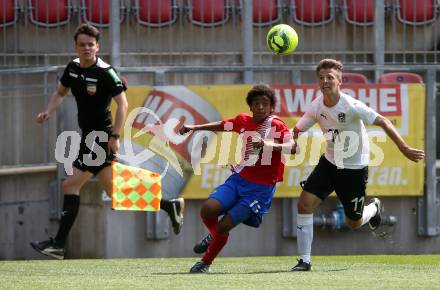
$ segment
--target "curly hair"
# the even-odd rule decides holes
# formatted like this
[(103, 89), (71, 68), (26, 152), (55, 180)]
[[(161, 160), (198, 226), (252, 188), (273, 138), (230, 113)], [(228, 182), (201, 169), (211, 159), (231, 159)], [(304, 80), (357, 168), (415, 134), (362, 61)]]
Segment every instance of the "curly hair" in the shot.
[(251, 106), (253, 99), (258, 96), (265, 96), (269, 99), (272, 106), (276, 106), (276, 102), (275, 91), (268, 86), (269, 85), (260, 84), (252, 87), (250, 91), (248, 93), (246, 99), (247, 105)]

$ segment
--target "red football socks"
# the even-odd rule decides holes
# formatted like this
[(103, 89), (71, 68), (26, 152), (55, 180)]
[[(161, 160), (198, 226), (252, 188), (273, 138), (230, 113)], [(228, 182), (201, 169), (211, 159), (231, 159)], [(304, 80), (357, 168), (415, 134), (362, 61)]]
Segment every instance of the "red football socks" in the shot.
[(202, 259), (202, 261), (206, 264), (210, 265), (215, 258), (226, 244), (229, 236), (229, 233), (215, 233), (217, 234), (213, 235), (213, 240), (211, 241), (209, 246), (207, 250)]
[(214, 218), (202, 218), (203, 223), (204, 223), (213, 237), (214, 237), (216, 233), (216, 229), (218, 222), (218, 218), (216, 217)]

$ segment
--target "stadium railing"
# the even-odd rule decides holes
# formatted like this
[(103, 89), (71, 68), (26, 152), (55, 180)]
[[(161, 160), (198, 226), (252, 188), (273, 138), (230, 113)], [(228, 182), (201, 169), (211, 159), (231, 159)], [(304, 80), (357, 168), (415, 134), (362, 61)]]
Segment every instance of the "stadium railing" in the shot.
[[(401, 24), (395, 13), (397, 0), (383, 2), (385, 12), (384, 25), (378, 28), (370, 24), (370, 20), (375, 18), (374, 11), (370, 11), (372, 1), (377, 5), (377, 0), (326, 0), (322, 1), (290, 0), (253, 0), (254, 8), (252, 12), (253, 53), (254, 65), (270, 65), (313, 64), (323, 57), (337, 58), (346, 63), (374, 64), (377, 51), (375, 42), (373, 37), (376, 29), (381, 29), (384, 36), (383, 52), (385, 64), (401, 64), (438, 63), (440, 56), (440, 34), (439, 17), (436, 18), (436, 25), (417, 25)], [(243, 49), (242, 29), (243, 25), (241, 0), (219, 0), (215, 1), (185, 0), (121, 0), (120, 21), (121, 36), (123, 40), (119, 44), (122, 64), (139, 66), (222, 65), (227, 64), (240, 65)], [(65, 55), (74, 55), (74, 50), (71, 44), (71, 36), (78, 24), (86, 21), (102, 28), (105, 34), (110, 33), (108, 0), (60, 0), (69, 2), (65, 7), (71, 21), (51, 23), (46, 20), (36, 21), (34, 15), (31, 22), (29, 16), (33, 6), (31, 0), (24, 0), (18, 3), (15, 22), (0, 29), (0, 67), (11, 67), (34, 66), (50, 64), (63, 65), (66, 59)], [(265, 37), (269, 26), (277, 23), (287, 23), (296, 29), (300, 37), (299, 45), (296, 52), (291, 55), (282, 57), (272, 55), (266, 48)], [(312, 25), (297, 23), (292, 16), (301, 13), (297, 8), (294, 12), (293, 7), (296, 3), (313, 7), (313, 3), (327, 3), (319, 9), (321, 20), (328, 16), (335, 21), (328, 22), (313, 18), (314, 13), (309, 13), (310, 19), (318, 21)], [(101, 55), (108, 54), (112, 44), (101, 46)], [(55, 0), (32, 0), (35, 2), (48, 3)], [(350, 4), (354, 8), (352, 17), (348, 15)], [(48, 44), (56, 40), (61, 45), (53, 46)], [(40, 10), (46, 9), (46, 5), (39, 5)], [(110, 38), (104, 35), (103, 41), (107, 42)], [(53, 59), (61, 60), (54, 64)], [(211, 29), (198, 30), (207, 27)], [(99, 5), (103, 5), (102, 12)], [(29, 37), (18, 37), (24, 35)]]

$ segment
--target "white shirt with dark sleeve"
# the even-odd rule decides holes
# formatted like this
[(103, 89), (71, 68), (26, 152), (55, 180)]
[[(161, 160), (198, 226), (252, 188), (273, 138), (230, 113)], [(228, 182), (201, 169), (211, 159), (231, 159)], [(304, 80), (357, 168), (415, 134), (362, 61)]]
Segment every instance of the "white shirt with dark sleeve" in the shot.
[(334, 106), (330, 107), (324, 106), (324, 99), (322, 95), (318, 97), (312, 102), (310, 107), (297, 123), (296, 128), (303, 132), (308, 130), (316, 123), (318, 123), (326, 139), (326, 147), (325, 158), (330, 162), (339, 168), (358, 169), (368, 166), (370, 152), (368, 135), (364, 123), (372, 124), (379, 114), (362, 102), (357, 100), (345, 93), (341, 92), (339, 102)]

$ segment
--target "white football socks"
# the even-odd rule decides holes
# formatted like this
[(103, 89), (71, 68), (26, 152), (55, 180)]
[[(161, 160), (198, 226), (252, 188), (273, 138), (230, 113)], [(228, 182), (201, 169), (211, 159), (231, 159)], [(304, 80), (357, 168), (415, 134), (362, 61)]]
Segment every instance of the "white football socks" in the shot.
[(376, 215), (377, 211), (377, 207), (375, 203), (371, 203), (367, 206), (365, 206), (363, 211), (362, 218), (362, 222), (361, 226), (362, 226), (369, 222), (372, 217)]
[(313, 238), (313, 214), (297, 214), (297, 244), (298, 254), (300, 258), (303, 262), (310, 263), (311, 259), (311, 249)]

